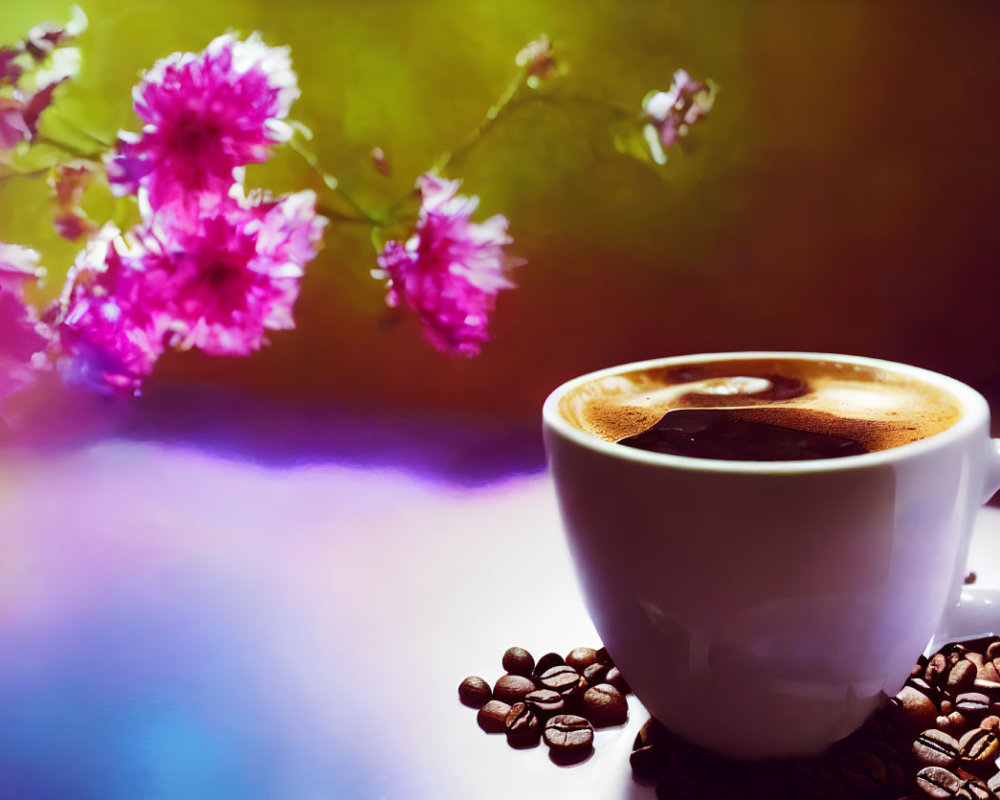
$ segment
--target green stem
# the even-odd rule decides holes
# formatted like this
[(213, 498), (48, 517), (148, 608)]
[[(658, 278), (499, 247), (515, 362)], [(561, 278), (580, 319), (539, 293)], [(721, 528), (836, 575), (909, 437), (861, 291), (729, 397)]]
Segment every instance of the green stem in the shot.
[(287, 141), (291, 149), (301, 157), (320, 177), (329, 190), (338, 194), (360, 217), (353, 217), (334, 212), (334, 216), (344, 221), (362, 222), (379, 227), (384, 225), (385, 221), (371, 213), (362, 206), (347, 192), (343, 188), (337, 178), (323, 169), (315, 155), (304, 147), (293, 137)]
[(76, 158), (90, 160), (99, 160), (104, 151), (88, 152), (80, 149), (75, 146), (44, 135), (38, 135), (32, 140), (36, 143), (45, 144), (58, 149)]
[(527, 75), (527, 68), (522, 68), (515, 78), (496, 102), (487, 112), (486, 116), (461, 145), (451, 151), (447, 151), (439, 158), (434, 167), (434, 171), (440, 173), (448, 166), (461, 161), (497, 123), (501, 120), (524, 85)]

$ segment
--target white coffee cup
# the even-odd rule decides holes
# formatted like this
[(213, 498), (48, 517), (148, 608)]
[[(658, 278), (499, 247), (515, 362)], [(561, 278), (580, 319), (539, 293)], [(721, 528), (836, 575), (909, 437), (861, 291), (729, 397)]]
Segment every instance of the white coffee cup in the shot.
[[(814, 754), (859, 727), (884, 695), (896, 694), (934, 635), (958, 638), (1000, 633), (1000, 595), (962, 586), (972, 527), (978, 509), (1000, 486), (1000, 441), (989, 438), (989, 407), (979, 392), (951, 378), (911, 366), (862, 357), (814, 353), (740, 352), (675, 357), (618, 366), (573, 379), (550, 394), (543, 407), (543, 433), (566, 534), (589, 612), (604, 643), (643, 705), (671, 730), (690, 741), (735, 758), (748, 759)], [(908, 376), (949, 392), (962, 408), (958, 421), (943, 432), (906, 445), (862, 455), (809, 461), (755, 462), (703, 459), (650, 452), (603, 441), (574, 426), (559, 412), (560, 399), (571, 390), (596, 379), (629, 371), (699, 362), (754, 358), (818, 359), (873, 367)]]

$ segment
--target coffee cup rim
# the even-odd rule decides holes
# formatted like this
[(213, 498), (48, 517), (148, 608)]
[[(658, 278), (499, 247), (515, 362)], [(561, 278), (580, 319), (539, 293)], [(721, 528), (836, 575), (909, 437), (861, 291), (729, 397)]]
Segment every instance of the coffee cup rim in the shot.
[[(693, 471), (765, 474), (795, 474), (863, 469), (912, 457), (943, 447), (963, 437), (979, 425), (989, 423), (989, 406), (982, 394), (957, 379), (913, 365), (865, 356), (809, 351), (727, 351), (669, 356), (622, 364), (593, 371), (566, 381), (551, 392), (543, 403), (543, 424), (555, 433), (586, 449), (625, 461)], [(836, 361), (910, 375), (954, 394), (961, 407), (961, 416), (957, 422), (945, 430), (914, 442), (874, 452), (834, 458), (790, 461), (750, 461), (701, 458), (653, 452), (607, 442), (572, 425), (559, 411), (559, 402), (566, 393), (588, 382), (622, 373), (679, 364), (742, 359), (791, 359)]]

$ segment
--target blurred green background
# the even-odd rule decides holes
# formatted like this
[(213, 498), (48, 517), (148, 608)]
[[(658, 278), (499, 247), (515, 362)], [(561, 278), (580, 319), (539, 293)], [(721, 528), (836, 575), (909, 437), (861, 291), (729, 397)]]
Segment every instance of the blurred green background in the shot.
[[(449, 174), (482, 199), (481, 214), (506, 213), (515, 242), (510, 251), (530, 262), (516, 272), (517, 290), (501, 294), (493, 324), (496, 339), (477, 360), (446, 359), (424, 342), (414, 318), (386, 313), (383, 287), (367, 274), (375, 259), (367, 228), (331, 224), (323, 253), (310, 266), (297, 308), (298, 330), (273, 335), (273, 346), (249, 359), (213, 359), (192, 353), (167, 355), (148, 389), (183, 382), (217, 382), (284, 400), (330, 402), (378, 409), (484, 413), (519, 422), (534, 420), (547, 390), (574, 374), (628, 360), (699, 351), (770, 348), (858, 353), (906, 361), (953, 374), (1000, 401), (1000, 224), (1000, 156), (995, 145), (1000, 114), (1000, 4), (992, 2), (907, 2), (754, 0), (614, 2), (440, 0), (349, 2), (154, 0), (140, 4), (94, 0), (82, 4), (91, 22), (82, 40), (83, 72), (59, 97), (57, 109), (110, 139), (118, 128), (138, 129), (129, 94), (140, 70), (174, 50), (199, 50), (219, 32), (260, 30), (268, 44), (290, 44), (302, 92), (292, 114), (315, 131), (318, 157), (366, 206), (388, 208), (442, 152), (462, 142), (515, 74), (514, 56), (525, 43), (543, 33), (555, 42), (566, 89), (637, 109), (647, 91), (667, 88), (676, 67), (714, 80), (720, 87), (715, 109), (660, 169), (615, 152), (605, 112), (599, 106), (534, 104), (518, 108)], [(46, 292), (53, 296), (76, 248), (53, 234), (43, 186), (12, 180), (0, 189), (0, 240), (38, 246), (51, 275)], [(248, 183), (285, 191), (313, 186), (325, 204), (338, 205), (302, 161), (286, 150), (248, 174)], [(14, 0), (0, 17), (0, 41), (14, 41), (40, 20), (69, 18), (68, 2)], [(388, 179), (376, 172), (367, 154), (382, 146), (394, 170)]]

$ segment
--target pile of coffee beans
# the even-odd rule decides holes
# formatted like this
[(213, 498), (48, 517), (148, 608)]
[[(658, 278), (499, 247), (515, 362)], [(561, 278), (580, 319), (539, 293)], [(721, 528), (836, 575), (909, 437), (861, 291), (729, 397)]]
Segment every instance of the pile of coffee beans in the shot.
[(536, 660), (526, 649), (511, 646), (502, 656), (502, 668), (506, 671), (492, 686), (478, 675), (465, 678), (458, 687), (459, 699), (465, 705), (478, 710), (477, 722), (486, 733), (505, 733), (508, 744), (516, 748), (533, 747), (544, 741), (554, 762), (563, 765), (578, 763), (592, 754), (595, 728), (625, 724), (628, 717), (627, 695), (629, 688), (605, 648), (577, 647), (564, 656), (549, 652)]
[(659, 800), (775, 800), (848, 800), (855, 797), (876, 800), (918, 800), (955, 798), (959, 800), (1000, 800), (1000, 730), (1000, 637), (948, 644), (930, 658), (920, 657), (902, 691), (885, 701), (860, 729), (818, 757), (745, 764), (724, 759), (674, 736), (655, 720), (650, 720), (637, 734), (630, 759), (634, 776), (639, 782), (655, 784)]

